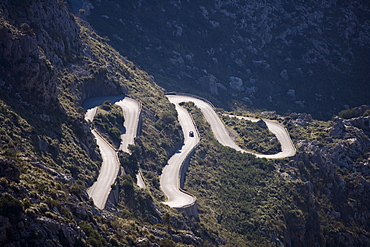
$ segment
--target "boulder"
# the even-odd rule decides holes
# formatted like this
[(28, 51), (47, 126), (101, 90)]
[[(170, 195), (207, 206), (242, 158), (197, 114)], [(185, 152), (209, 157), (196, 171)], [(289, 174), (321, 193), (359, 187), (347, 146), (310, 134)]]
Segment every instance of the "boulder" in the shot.
[(329, 128), (328, 127), (329, 134), (331, 137), (336, 138), (340, 138), (343, 134), (345, 130), (345, 125), (344, 127), (343, 119), (336, 117), (333, 122), (333, 126)]
[(287, 80), (289, 79), (289, 77), (286, 69), (285, 69), (281, 71), (280, 75), (282, 79)]
[(257, 125), (262, 128), (265, 129), (267, 129), (268, 128), (266, 122), (264, 120), (260, 119), (261, 120), (257, 121)]
[(289, 89), (286, 94), (287, 94), (290, 99), (292, 100), (296, 100), (296, 96), (295, 91), (294, 89)]
[(232, 89), (238, 92), (242, 92), (244, 90), (243, 83), (242, 79), (238, 77), (230, 76), (229, 79), (229, 84)]
[(365, 116), (367, 117), (360, 117), (351, 119), (346, 122), (348, 122), (352, 125), (356, 127), (365, 131), (370, 131), (370, 116)]

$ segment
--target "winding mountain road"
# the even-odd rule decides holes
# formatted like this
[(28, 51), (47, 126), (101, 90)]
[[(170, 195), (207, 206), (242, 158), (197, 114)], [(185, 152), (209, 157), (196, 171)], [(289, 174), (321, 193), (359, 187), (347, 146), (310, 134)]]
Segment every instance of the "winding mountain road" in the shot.
[[(266, 124), (268, 128), (277, 138), (281, 145), (281, 147), (282, 151), (278, 153), (269, 155), (259, 154), (255, 154), (258, 158), (276, 159), (294, 156), (296, 152), (296, 150), (288, 133), (286, 129), (277, 122), (276, 121), (264, 119), (264, 121)], [(229, 115), (231, 117), (235, 117), (239, 119), (245, 119), (254, 122), (256, 122), (260, 120), (255, 118), (239, 116)], [(242, 150), (240, 151), (253, 154), (255, 153)]]
[[(99, 147), (103, 162), (99, 172), (99, 175), (97, 179), (91, 187), (87, 189), (88, 195), (93, 199), (94, 203), (97, 207), (102, 209), (104, 208), (108, 197), (111, 190), (111, 186), (115, 181), (119, 171), (120, 165), (117, 154), (117, 151), (105, 140), (100, 136), (96, 130), (91, 130), (96, 139), (98, 147)], [(113, 96), (109, 97), (105, 97), (93, 98), (86, 101), (84, 105), (85, 109), (87, 109), (84, 120), (92, 122), (97, 110), (97, 106), (101, 105), (103, 102), (108, 100), (116, 104), (121, 107), (125, 121), (123, 127), (123, 133), (121, 136), (121, 143), (119, 149), (125, 152), (130, 152), (127, 145), (134, 144), (134, 138), (136, 137), (137, 133), (140, 116), (141, 107), (140, 103), (130, 98), (122, 96)], [(141, 186), (146, 187), (140, 176), (141, 182), (142, 182)]]
[[(223, 145), (244, 153), (251, 153), (244, 150), (235, 144), (213, 107), (208, 103), (202, 100), (190, 96), (178, 95), (166, 95), (170, 102), (174, 104), (178, 113), (178, 117), (184, 133), (185, 139), (184, 144), (180, 150), (172, 156), (165, 167), (161, 176), (160, 187), (169, 200), (163, 203), (175, 208), (185, 208), (195, 203), (195, 197), (182, 191), (180, 187), (180, 174), (181, 168), (186, 158), (197, 145), (199, 142), (199, 136), (193, 121), (190, 115), (184, 108), (180, 107), (179, 103), (184, 102), (193, 102), (201, 111), (209, 124), (217, 140)], [(262, 158), (275, 159), (289, 157), (295, 155), (295, 148), (285, 128), (276, 122), (269, 120), (265, 120), (268, 127), (271, 132), (276, 135), (277, 139), (281, 143), (282, 151), (276, 154), (270, 155), (257, 154), (253, 153), (257, 157)], [(236, 116), (238, 118), (242, 118), (254, 121), (258, 121), (258, 119)], [(194, 133), (194, 137), (189, 137), (188, 133), (192, 130)]]
[[(183, 166), (185, 161), (196, 147), (200, 140), (199, 135), (194, 122), (190, 115), (184, 108), (180, 107), (179, 103), (184, 102), (193, 102), (202, 112), (204, 116), (209, 123), (216, 138), (222, 145), (227, 146), (241, 152), (251, 153), (242, 149), (238, 146), (234, 142), (212, 106), (208, 103), (195, 97), (179, 95), (166, 95), (170, 102), (174, 104), (178, 113), (178, 119), (182, 127), (185, 139), (182, 147), (169, 159), (168, 163), (164, 168), (160, 180), (160, 187), (168, 199), (164, 204), (174, 208), (185, 208), (195, 204), (197, 198), (183, 191), (180, 184)], [(96, 139), (102, 156), (103, 162), (97, 181), (91, 187), (87, 189), (89, 196), (93, 198), (95, 205), (99, 208), (104, 208), (109, 194), (118, 174), (120, 165), (117, 155), (117, 151), (109, 144), (93, 129), (92, 132)], [(130, 152), (127, 145), (134, 144), (134, 138), (136, 137), (139, 123), (141, 107), (140, 103), (127, 97), (121, 96), (115, 96), (111, 97), (104, 97), (89, 99), (84, 105), (87, 110), (85, 116), (86, 121), (92, 121), (97, 111), (97, 106), (101, 105), (104, 101), (109, 100), (120, 106), (122, 109), (125, 121), (124, 122), (123, 134), (121, 136), (122, 141), (119, 149), (125, 152)], [(269, 120), (264, 120), (272, 133), (275, 134), (282, 147), (282, 151), (276, 154), (269, 155), (257, 154), (252, 153), (260, 158), (275, 159), (289, 157), (295, 155), (295, 148), (285, 128), (276, 122)], [(137, 177), (139, 187), (146, 188), (140, 172)], [(258, 121), (258, 119), (236, 116), (229, 116), (254, 121)], [(193, 137), (188, 136), (190, 131), (194, 133)]]
[[(172, 101), (172, 97), (168, 97), (171, 103), (174, 103), (178, 114), (178, 119), (182, 127), (184, 135), (184, 145), (168, 160), (168, 164), (164, 168), (160, 180), (160, 187), (168, 199), (164, 204), (174, 208), (180, 208), (185, 207), (192, 204), (196, 201), (195, 197), (180, 190), (181, 168), (185, 160), (194, 148), (196, 147), (200, 140), (199, 135), (194, 124), (190, 115), (184, 108), (180, 107), (176, 101)], [(189, 137), (189, 132), (194, 131), (194, 137)]]
[[(216, 138), (222, 145), (230, 147), (238, 151), (245, 153), (250, 153), (256, 155), (256, 157), (261, 158), (275, 159), (289, 157), (294, 156), (296, 151), (289, 135), (285, 128), (277, 122), (270, 120), (264, 120), (266, 123), (270, 131), (275, 134), (282, 147), (282, 151), (276, 154), (269, 155), (257, 154), (252, 152), (248, 152), (239, 147), (233, 140), (230, 136), (226, 128), (222, 122), (212, 106), (208, 103), (202, 100), (190, 96), (176, 95), (166, 95), (172, 103), (178, 104), (182, 102), (192, 102), (200, 109), (207, 121), (211, 126), (211, 128)], [(242, 119), (246, 119), (252, 121), (258, 121), (259, 119), (237, 116), (232, 116)]]
[(87, 189), (88, 195), (93, 199), (94, 203), (98, 208), (103, 209), (105, 206), (108, 197), (111, 190), (111, 185), (115, 183), (115, 180), (118, 174), (120, 166), (116, 151), (95, 131), (95, 130), (91, 130), (96, 139), (98, 147), (99, 147), (103, 162), (100, 170), (98, 178), (91, 187)]

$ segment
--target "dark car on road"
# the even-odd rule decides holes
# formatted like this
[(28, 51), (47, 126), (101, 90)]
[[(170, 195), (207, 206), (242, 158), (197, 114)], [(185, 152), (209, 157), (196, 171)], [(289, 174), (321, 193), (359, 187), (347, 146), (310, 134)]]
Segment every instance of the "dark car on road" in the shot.
[(194, 132), (192, 131), (189, 132), (189, 137), (194, 137)]

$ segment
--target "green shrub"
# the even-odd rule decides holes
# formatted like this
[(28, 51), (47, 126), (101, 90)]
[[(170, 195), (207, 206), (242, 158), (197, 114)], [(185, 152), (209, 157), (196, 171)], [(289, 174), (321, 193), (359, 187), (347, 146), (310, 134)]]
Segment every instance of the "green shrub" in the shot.
[(120, 141), (120, 137), (122, 133), (117, 127), (113, 127), (108, 129), (108, 133), (112, 138), (115, 141)]
[(91, 245), (93, 246), (100, 247), (106, 246), (107, 243), (106, 242), (104, 238), (95, 230), (89, 225), (85, 222), (80, 222), (79, 225), (81, 228), (85, 233), (88, 238), (87, 242)]
[(113, 246), (120, 246), (119, 242), (114, 238), (110, 238), (109, 243)]
[(4, 216), (9, 218), (12, 223), (14, 223), (18, 222), (23, 212), (23, 206), (22, 202), (15, 198), (11, 195), (7, 193), (0, 195), (0, 215)]
[(175, 247), (176, 245), (174, 241), (170, 239), (164, 239), (160, 240), (158, 244), (162, 247)]
[(36, 217), (38, 213), (38, 210), (35, 208), (27, 208), (25, 211), (25, 212), (28, 218), (29, 217), (31, 219), (37, 218)]
[(370, 116), (370, 110), (366, 110), (363, 115), (364, 116)]
[(93, 124), (104, 137), (108, 141), (113, 145), (119, 146), (121, 139), (120, 137), (122, 133), (121, 129), (123, 125), (124, 120), (121, 108), (106, 101), (100, 106), (98, 111), (94, 119)]
[(358, 111), (356, 109), (352, 108), (353, 109), (347, 109), (342, 111), (338, 114), (339, 116), (340, 117), (346, 119), (355, 118), (353, 117), (358, 117), (359, 115)]

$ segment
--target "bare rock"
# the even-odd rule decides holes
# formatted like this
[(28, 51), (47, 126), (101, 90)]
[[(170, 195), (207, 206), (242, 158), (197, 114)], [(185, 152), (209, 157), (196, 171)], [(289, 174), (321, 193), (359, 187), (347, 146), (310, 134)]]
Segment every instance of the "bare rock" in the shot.
[(285, 80), (289, 80), (289, 77), (286, 69), (285, 69), (281, 71), (280, 74), (281, 78)]
[(291, 113), (290, 116), (293, 119), (295, 119), (295, 124), (301, 126), (306, 126), (310, 125), (310, 124), (313, 120), (311, 114), (301, 113)]
[(370, 131), (370, 116), (365, 116), (367, 117), (362, 117), (354, 118), (346, 121), (348, 122), (352, 125), (356, 127), (365, 131)]
[[(27, 13), (20, 13), (12, 4), (6, 5), (10, 8), (2, 8), (0, 11), (3, 15), (3, 25), (0, 31), (0, 59), (7, 65), (5, 69), (7, 72), (4, 76), (5, 81), (9, 82), (21, 95), (26, 101), (37, 101), (39, 104), (50, 107), (57, 104), (57, 85), (58, 83), (56, 71), (64, 66), (65, 62), (80, 53), (81, 43), (78, 24), (73, 20), (65, 4), (60, 4), (56, 1), (43, 2), (39, 1), (32, 1), (27, 8)], [(22, 23), (19, 30), (12, 19), (12, 16), (19, 16), (29, 23)]]
[(294, 89), (289, 89), (286, 94), (287, 94), (290, 99), (295, 101), (296, 100), (296, 96), (295, 91)]
[(338, 138), (342, 137), (345, 130), (345, 125), (344, 127), (343, 119), (336, 117), (333, 122), (333, 126), (328, 129), (329, 133), (330, 136), (334, 138)]
[(135, 240), (136, 244), (135, 246), (142, 247), (150, 246), (150, 242), (148, 238), (144, 237), (141, 237)]
[(238, 92), (242, 92), (244, 89), (243, 85), (243, 81), (242, 79), (238, 77), (230, 76), (229, 79), (229, 84), (232, 89)]
[[(57, 246), (58, 242), (62, 243), (62, 242), (68, 246), (73, 246), (77, 240), (81, 239), (85, 235), (82, 230), (78, 228), (74, 225), (68, 225), (64, 223), (61, 223), (49, 218), (45, 217), (39, 217), (36, 222), (40, 226), (37, 230), (41, 233), (44, 238), (40, 244), (45, 245), (51, 244)], [(47, 244), (48, 241), (52, 241)]]
[(257, 125), (262, 128), (265, 129), (267, 129), (268, 128), (266, 122), (264, 120), (260, 119), (261, 120), (257, 121)]
[(179, 234), (173, 235), (174, 239), (175, 239), (179, 240), (177, 241), (183, 243), (190, 245), (196, 246), (200, 246), (203, 241), (202, 240), (202, 239), (192, 234), (188, 233), (181, 233), (183, 234)]

